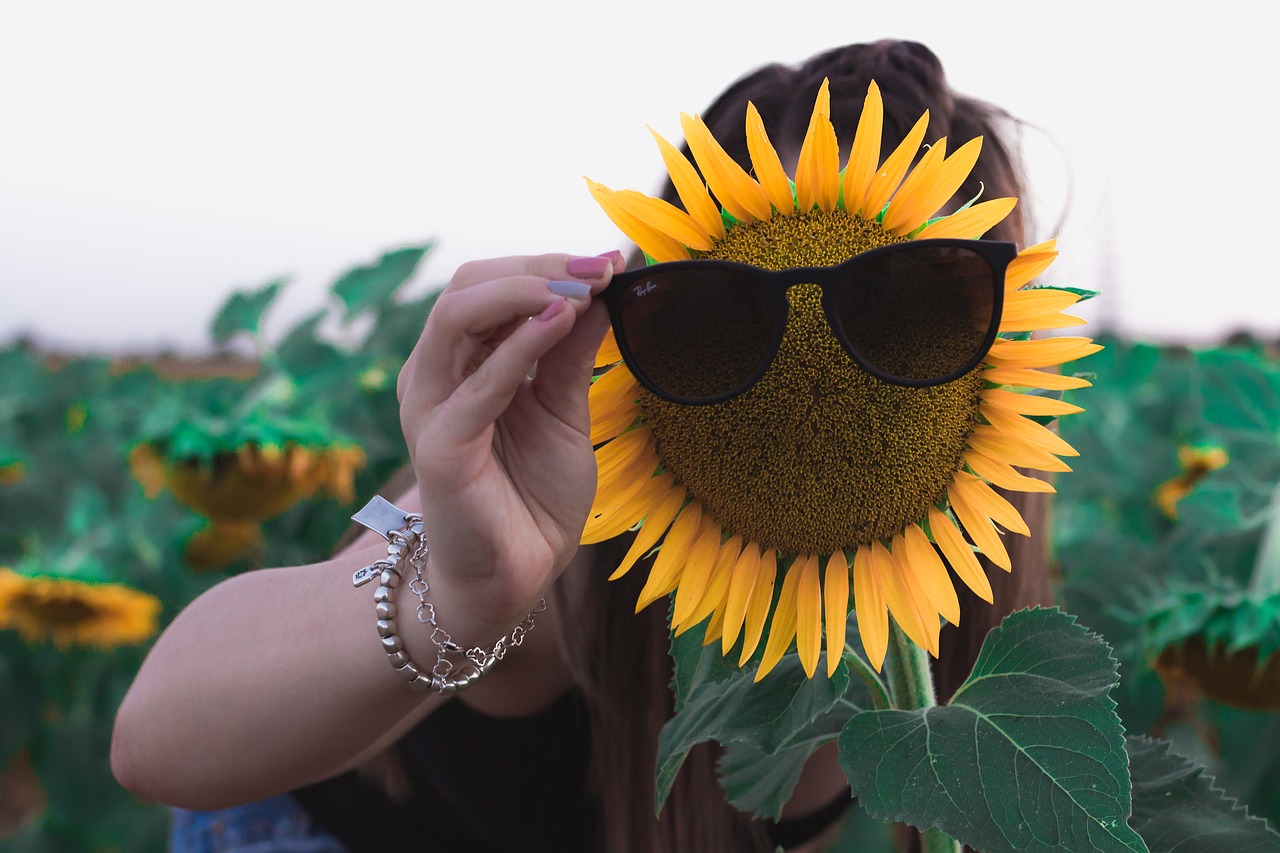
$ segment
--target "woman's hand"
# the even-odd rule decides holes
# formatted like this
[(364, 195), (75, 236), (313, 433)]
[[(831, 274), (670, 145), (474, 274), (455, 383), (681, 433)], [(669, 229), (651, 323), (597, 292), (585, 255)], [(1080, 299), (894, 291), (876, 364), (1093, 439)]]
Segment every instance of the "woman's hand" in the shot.
[(526, 616), (574, 555), (597, 486), (587, 401), (594, 356), (609, 323), (603, 306), (593, 300), (625, 265), (620, 252), (592, 258), (555, 255), (502, 258), (469, 263), (459, 269), (434, 306), (423, 333), (400, 374), (398, 384), (402, 426), (421, 493), (425, 533), (430, 550), (426, 573), (441, 625), (462, 645), (485, 644)]

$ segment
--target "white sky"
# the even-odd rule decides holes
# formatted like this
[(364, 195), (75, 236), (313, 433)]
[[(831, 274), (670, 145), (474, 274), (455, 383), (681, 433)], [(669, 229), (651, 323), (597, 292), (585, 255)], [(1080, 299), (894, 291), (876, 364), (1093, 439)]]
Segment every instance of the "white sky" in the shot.
[(625, 243), (586, 192), (583, 174), (616, 187), (656, 190), (662, 164), (645, 125), (675, 141), (680, 111), (697, 112), (738, 75), (767, 61), (794, 62), (837, 44), (896, 36), (923, 41), (940, 55), (956, 89), (997, 102), (1047, 131), (1027, 141), (1044, 238), (1073, 186), (1052, 283), (1105, 289), (1085, 316), (1143, 336), (1206, 342), (1238, 327), (1280, 336), (1280, 300), (1244, 240), (1272, 215), (1280, 187), (1264, 128), (1274, 101), (1273, 38), (1241, 1), (1193, 5), (1186, 14), (1144, 4), (988, 2), (632, 2), (621, 12), (604, 3), (401, 2), (0, 3), (0, 345), (25, 334), (48, 346), (78, 351), (206, 350), (208, 322), (229, 292), (288, 274), (292, 279), (266, 324), (272, 337), (320, 306), (335, 276), (394, 247), (434, 237), (440, 243), (411, 287), (415, 293), (443, 283), (458, 264), (473, 257), (540, 251), (601, 252)]

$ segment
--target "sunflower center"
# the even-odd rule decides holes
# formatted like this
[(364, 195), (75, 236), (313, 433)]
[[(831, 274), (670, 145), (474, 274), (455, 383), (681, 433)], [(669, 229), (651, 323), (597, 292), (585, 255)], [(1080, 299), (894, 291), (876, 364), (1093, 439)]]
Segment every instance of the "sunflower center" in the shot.
[(98, 616), (98, 609), (91, 603), (78, 596), (70, 594), (28, 594), (19, 596), (12, 606), (14, 611), (23, 613), (34, 622), (50, 628), (73, 626), (81, 624)]
[[(652, 427), (661, 461), (724, 528), (787, 554), (826, 553), (889, 538), (924, 518), (930, 506), (940, 503), (960, 464), (976, 418), (982, 382), (980, 369), (947, 384), (925, 388), (908, 388), (883, 382), (854, 363), (834, 336), (822, 310), (820, 288), (803, 283), (789, 290), (790, 310), (785, 336), (768, 371), (749, 391), (720, 404), (697, 406), (675, 405), (643, 391), (640, 402), (643, 421)], [(739, 261), (768, 269), (834, 265), (872, 248), (904, 241), (863, 217), (837, 211), (784, 216), (734, 227), (702, 257)], [(923, 334), (918, 327), (903, 334)]]

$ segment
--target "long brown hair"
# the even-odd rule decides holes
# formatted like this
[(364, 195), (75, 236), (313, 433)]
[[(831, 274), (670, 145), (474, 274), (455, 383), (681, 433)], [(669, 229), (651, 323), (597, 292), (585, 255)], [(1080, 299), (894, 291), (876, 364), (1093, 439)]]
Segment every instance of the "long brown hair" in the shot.
[[(606, 829), (605, 849), (671, 853), (675, 851), (770, 850), (761, 827), (727, 805), (716, 775), (717, 750), (707, 744), (694, 750), (684, 764), (659, 821), (653, 817), (654, 771), (659, 729), (671, 713), (669, 641), (665, 609), (657, 602), (635, 617), (632, 609), (648, 566), (640, 565), (619, 582), (603, 581), (626, 551), (629, 536), (596, 546), (594, 559), (602, 569), (593, 575), (588, 605), (572, 628), (582, 636), (565, 638), (591, 710), (595, 786), (601, 797)], [(957, 205), (976, 196), (1026, 198), (1024, 176), (1012, 136), (1019, 124), (997, 106), (955, 93), (947, 84), (941, 63), (929, 49), (915, 42), (884, 41), (835, 48), (796, 66), (769, 64), (737, 80), (700, 114), (718, 141), (745, 168), (750, 168), (744, 126), (747, 101), (754, 103), (784, 163), (795, 162), (821, 82), (830, 79), (832, 123), (842, 144), (852, 140), (870, 80), (878, 82), (884, 103), (883, 155), (895, 149), (925, 109), (930, 110), (930, 139), (946, 136), (957, 145), (977, 136), (985, 137), (979, 161), (953, 203)], [(1047, 554), (1048, 495), (1004, 492), (1026, 520), (1033, 536), (1009, 538), (1008, 548), (1015, 570), (1008, 574), (982, 558), (994, 592), (993, 606), (961, 587), (961, 627), (946, 626), (934, 675), (940, 702), (951, 696), (969, 673), (985, 635), (1014, 609), (1051, 602)], [(1031, 226), (1023, 203), (987, 237), (1023, 244)], [(907, 851), (920, 849), (917, 833), (900, 832), (900, 845)], [(669, 203), (681, 204), (669, 180), (660, 193)]]

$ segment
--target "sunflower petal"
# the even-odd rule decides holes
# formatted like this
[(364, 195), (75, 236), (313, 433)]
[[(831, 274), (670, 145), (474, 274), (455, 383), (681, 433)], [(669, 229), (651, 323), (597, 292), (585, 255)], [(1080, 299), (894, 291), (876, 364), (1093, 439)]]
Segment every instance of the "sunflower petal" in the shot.
[(615, 580), (625, 575), (638, 560), (650, 551), (671, 525), (684, 503), (686, 494), (684, 488), (676, 487), (663, 497), (645, 519), (631, 546), (618, 567), (610, 576), (608, 580)]
[(900, 235), (907, 234), (926, 221), (929, 216), (938, 210), (939, 204), (929, 208), (930, 190), (938, 181), (946, 156), (947, 139), (943, 137), (928, 148), (917, 164), (906, 177), (888, 205), (882, 224), (887, 230)]
[(594, 445), (614, 438), (634, 422), (639, 413), (636, 403), (639, 391), (639, 383), (625, 366), (619, 364), (611, 368), (592, 382), (587, 395), (592, 418), (591, 429), (591, 440)]
[(868, 216), (864, 210), (867, 188), (876, 171), (880, 155), (883, 120), (883, 102), (877, 85), (873, 80), (869, 85), (843, 178), (843, 196), (846, 209), (850, 214), (861, 213), (869, 219), (878, 213), (878, 209)]
[(626, 467), (638, 457), (642, 456), (647, 452), (652, 453), (652, 431), (645, 426), (621, 435), (617, 438), (603, 445), (595, 451), (597, 477), (602, 480), (610, 479), (616, 470)]
[(1011, 562), (1000, 535), (987, 516), (979, 509), (968, 502), (966, 493), (956, 487), (954, 483), (947, 491), (952, 509), (971, 539), (989, 560), (1006, 571), (1011, 571), (1012, 567)]
[(1093, 384), (1085, 378), (1055, 372), (1041, 371), (1028, 368), (999, 367), (986, 370), (982, 376), (985, 381), (1004, 386), (1051, 390), (1071, 390), (1089, 387)]
[(1057, 492), (1054, 486), (1044, 480), (1022, 474), (1012, 466), (970, 448), (964, 455), (964, 461), (979, 476), (995, 485), (1005, 489), (1024, 492), (1051, 493)]
[[(722, 626), (728, 588), (736, 562), (742, 551), (742, 536), (734, 536), (723, 544), (718, 553), (710, 576), (700, 601), (689, 619), (689, 625), (698, 625), (715, 613), (717, 617), (713, 622)], [(719, 630), (715, 637), (719, 639)]]
[(791, 183), (774, 148), (768, 139), (761, 116), (753, 103), (748, 101), (746, 119), (746, 135), (748, 150), (756, 175), (770, 203), (780, 214), (789, 215), (795, 211), (796, 203), (793, 197)]
[(1008, 530), (1026, 536), (1032, 535), (1029, 528), (1019, 512), (1011, 503), (991, 489), (991, 487), (980, 479), (963, 471), (957, 471), (953, 483), (953, 488), (964, 493), (966, 502), (976, 510), (987, 516)]
[(922, 144), (928, 123), (929, 113), (926, 111), (896, 149), (884, 162), (870, 180), (866, 189), (861, 210), (866, 219), (875, 219), (890, 200), (905, 176)]
[(727, 655), (736, 641), (742, 629), (752, 591), (760, 574), (761, 556), (759, 546), (754, 543), (747, 542), (732, 570), (724, 611), (724, 625), (722, 639), (722, 654)]
[(753, 587), (746, 614), (743, 639), (743, 646), (739, 661), (739, 666), (743, 665), (754, 653), (760, 641), (772, 602), (777, 573), (776, 552), (772, 549), (765, 549), (761, 558), (757, 580)]
[[(929, 181), (921, 185), (913, 184), (913, 180), (924, 164), (924, 159), (906, 180), (890, 205), (890, 214), (902, 201), (903, 194), (909, 191), (914, 200), (908, 211), (903, 211), (892, 230), (900, 234), (907, 234), (919, 227), (940, 210), (958, 191), (973, 169), (982, 147), (982, 138), (978, 137), (966, 143), (944, 160)], [(934, 146), (945, 152), (945, 138)], [(885, 225), (889, 227), (887, 214)]]
[(1052, 430), (1041, 424), (1018, 415), (995, 407), (983, 405), (979, 410), (990, 426), (998, 430), (1003, 434), (1058, 456), (1078, 456), (1079, 452)]
[(672, 626), (679, 636), (688, 619), (701, 601), (720, 551), (721, 526), (709, 515), (704, 513), (699, 531), (680, 571), (678, 583), (675, 589), (675, 602), (672, 614)]
[(861, 640), (869, 662), (878, 672), (882, 669), (888, 642), (888, 618), (886, 601), (870, 563), (870, 546), (862, 546), (855, 552), (852, 573), (853, 577), (855, 614)]
[(687, 143), (712, 192), (725, 210), (735, 218), (747, 223), (758, 220), (767, 220), (771, 214), (769, 203), (764, 191), (724, 150), (716, 140), (701, 118), (682, 113), (681, 122)]
[(725, 231), (719, 209), (708, 192), (705, 185), (693, 165), (678, 148), (650, 128), (651, 133), (657, 142), (665, 166), (685, 210), (705, 231), (712, 238), (718, 240), (723, 238)]
[(827, 677), (832, 678), (843, 656), (847, 626), (850, 579), (850, 569), (844, 553), (837, 548), (828, 558), (823, 579), (823, 595), (825, 611), (825, 630), (827, 649)]
[(713, 243), (708, 231), (696, 220), (683, 210), (660, 198), (654, 198), (634, 190), (621, 190), (616, 192), (616, 199), (619, 205), (638, 220), (656, 231), (676, 240), (687, 248), (702, 251), (710, 249)]
[(652, 510), (656, 503), (673, 490), (674, 476), (668, 473), (656, 477), (646, 476), (638, 481), (633, 487), (619, 493), (614, 501), (609, 504), (593, 508), (584, 529), (581, 542), (585, 544), (604, 541), (619, 535), (634, 527)]
[(1056, 240), (1051, 240), (1028, 247), (1019, 253), (1006, 269), (1005, 282), (1006, 291), (1015, 291), (1041, 275), (1053, 262), (1057, 257)]
[(815, 207), (825, 212), (833, 211), (837, 202), (840, 186), (838, 145), (835, 132), (830, 120), (830, 99), (828, 82), (825, 78), (820, 88), (801, 149), (796, 169), (796, 192), (797, 206), (801, 212), (809, 212)]
[(1080, 406), (1058, 399), (1041, 395), (1024, 394), (1000, 389), (989, 389), (981, 392), (981, 397), (987, 406), (992, 406), (1021, 415), (1058, 417), (1079, 413), (1085, 410)]
[(901, 534), (892, 542), (896, 549), (887, 551), (889, 560), (895, 577), (918, 614), (919, 624), (924, 633), (925, 642), (922, 646), (936, 658), (940, 650), (939, 638), (941, 625), (936, 608), (933, 608), (923, 589), (918, 586), (908, 564), (908, 559)]
[(640, 248), (646, 255), (659, 262), (689, 259), (690, 255), (688, 249), (677, 240), (653, 227), (637, 218), (625, 203), (621, 202), (617, 191), (612, 190), (588, 179), (589, 188), (593, 197), (613, 223)]
[(812, 678), (817, 669), (818, 659), (821, 653), (823, 629), (822, 619), (823, 605), (818, 556), (810, 555), (801, 559), (800, 577), (797, 593), (797, 619), (796, 638), (798, 655), (807, 676)]
[(759, 682), (777, 665), (796, 637), (798, 595), (802, 573), (794, 562), (786, 571), (779, 597), (769, 627), (769, 634), (759, 668), (754, 678), (754, 682)]
[(989, 581), (975, 553), (951, 520), (936, 508), (931, 508), (928, 517), (930, 532), (934, 541), (941, 550), (953, 572), (977, 595), (989, 603), (993, 603), (993, 591)]
[(993, 227), (1005, 219), (1017, 204), (1017, 198), (1001, 198), (979, 203), (926, 226), (915, 238), (920, 239), (951, 238), (970, 239), (978, 239)]
[(960, 605), (954, 586), (941, 559), (921, 528), (915, 524), (910, 524), (895, 542), (895, 551), (900, 540), (905, 552), (901, 561), (908, 568), (916, 583), (916, 588), (923, 591), (933, 608), (951, 625), (960, 625)]
[(870, 547), (870, 558), (869, 565), (877, 586), (883, 593), (887, 605), (895, 620), (909, 638), (919, 646), (928, 649), (936, 654), (937, 646), (930, 641), (930, 630), (914, 599), (900, 575), (899, 569), (890, 552), (878, 541), (873, 541)]
[(1091, 338), (1066, 336), (1026, 340), (995, 340), (986, 359), (988, 364), (999, 367), (1036, 368), (1053, 366), (1080, 359), (1099, 351), (1104, 347), (1093, 343)]
[(654, 561), (648, 578), (639, 595), (636, 609), (637, 613), (659, 598), (675, 589), (690, 552), (702, 529), (702, 510), (700, 504), (694, 502), (686, 506), (671, 526)]
[(621, 363), (622, 357), (613, 331), (611, 327), (605, 334), (601, 344), (597, 351), (594, 367), (598, 368)]
[(988, 425), (982, 424), (975, 427), (968, 440), (969, 447), (983, 454), (1019, 467), (1051, 472), (1067, 472), (1071, 470), (1070, 466), (1046, 450), (1019, 441)]

